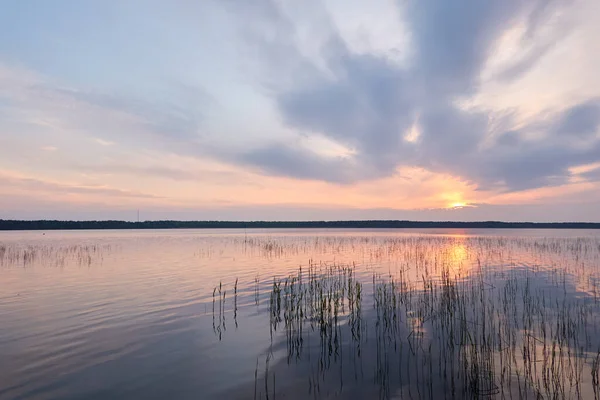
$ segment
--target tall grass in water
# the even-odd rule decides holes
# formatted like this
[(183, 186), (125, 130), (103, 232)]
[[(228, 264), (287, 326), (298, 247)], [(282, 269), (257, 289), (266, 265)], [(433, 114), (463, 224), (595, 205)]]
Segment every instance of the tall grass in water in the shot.
[[(226, 292), (223, 288), (222, 282), (220, 282), (218, 286), (213, 289), (212, 300), (212, 308), (213, 306), (212, 317), (213, 331), (219, 338), (219, 340), (222, 340), (223, 332), (226, 331), (225, 303), (226, 297)], [(236, 328), (237, 326), (237, 279), (235, 289), (236, 293), (235, 298), (236, 307), (234, 311), (234, 318), (236, 322)], [(218, 323), (216, 323), (215, 314), (215, 304), (216, 306), (215, 296), (217, 296), (219, 301), (218, 306)]]
[(98, 263), (103, 260), (104, 254), (115, 250), (114, 246), (106, 245), (72, 245), (64, 246), (42, 245), (10, 245), (0, 243), (0, 267), (27, 267), (38, 264), (48, 266), (62, 267), (70, 263), (74, 263), (81, 266), (90, 266), (94, 263)]
[[(338, 385), (338, 394), (343, 392), (348, 377), (357, 381), (372, 377), (380, 398), (511, 398), (551, 399), (600, 398), (599, 377), (600, 342), (597, 337), (599, 306), (596, 293), (599, 264), (584, 264), (597, 261), (600, 248), (595, 241), (586, 240), (474, 238), (457, 244), (453, 238), (401, 238), (371, 249), (370, 259), (396, 258), (401, 266), (387, 274), (373, 271), (369, 279), (373, 285), (366, 284), (368, 268), (350, 263), (317, 264), (312, 262), (288, 277), (274, 279), (269, 294), (269, 328), (271, 340), (284, 336), (288, 364), (310, 364), (310, 372), (306, 373), (309, 396), (320, 397), (324, 386)], [(542, 267), (534, 263), (515, 264), (513, 258), (515, 248), (549, 264)], [(583, 293), (575, 286), (586, 268), (585, 276), (587, 293)], [(576, 261), (563, 265), (552, 264), (567, 258)], [(279, 253), (285, 252), (285, 246), (275, 247)], [(340, 240), (339, 247), (349, 245)]]

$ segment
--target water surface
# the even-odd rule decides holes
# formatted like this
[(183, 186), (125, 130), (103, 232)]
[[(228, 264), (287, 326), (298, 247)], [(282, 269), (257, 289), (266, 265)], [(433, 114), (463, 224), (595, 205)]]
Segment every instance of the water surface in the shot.
[(136, 231), (0, 232), (0, 399), (157, 398), (300, 398), (582, 398), (594, 398), (598, 391), (600, 232), (580, 230), (200, 230)]

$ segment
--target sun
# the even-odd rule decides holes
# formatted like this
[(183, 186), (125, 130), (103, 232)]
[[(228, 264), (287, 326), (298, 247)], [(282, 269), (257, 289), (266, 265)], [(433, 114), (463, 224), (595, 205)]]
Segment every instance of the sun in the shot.
[(463, 193), (459, 192), (449, 192), (445, 193), (440, 196), (443, 203), (443, 208), (450, 209), (460, 209), (470, 207), (474, 207), (467, 200)]

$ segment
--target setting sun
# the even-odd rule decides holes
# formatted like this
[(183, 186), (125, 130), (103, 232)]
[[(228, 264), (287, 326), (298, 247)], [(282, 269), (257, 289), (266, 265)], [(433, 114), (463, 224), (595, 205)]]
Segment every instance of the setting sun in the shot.
[(462, 208), (467, 206), (468, 205), (464, 202), (454, 202), (449, 205), (449, 208)]

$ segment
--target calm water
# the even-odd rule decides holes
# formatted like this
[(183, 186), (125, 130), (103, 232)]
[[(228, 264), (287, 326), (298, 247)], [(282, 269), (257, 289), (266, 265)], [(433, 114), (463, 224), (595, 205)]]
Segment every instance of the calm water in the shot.
[(597, 395), (600, 340), (600, 231), (426, 230), (318, 230), (206, 231), (167, 231), (0, 232), (0, 399), (151, 398), (237, 399), (372, 398), (593, 398)]

